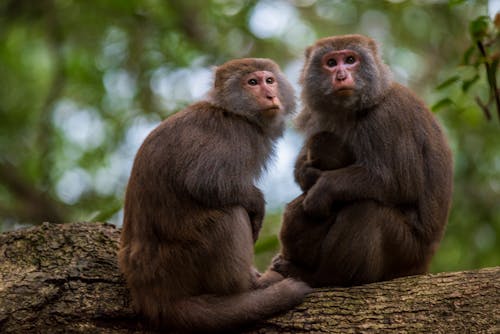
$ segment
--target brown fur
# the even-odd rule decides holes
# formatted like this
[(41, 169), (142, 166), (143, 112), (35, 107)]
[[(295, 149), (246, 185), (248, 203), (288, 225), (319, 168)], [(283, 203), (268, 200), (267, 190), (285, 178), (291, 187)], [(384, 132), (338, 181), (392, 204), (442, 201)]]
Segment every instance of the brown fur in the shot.
[[(375, 41), (357, 34), (322, 39), (306, 51), (306, 59), (301, 79), (304, 108), (297, 120), (298, 127), (308, 138), (297, 159), (295, 176), (305, 193), (289, 203), (285, 211), (280, 237), (282, 245), (281, 254), (274, 259), (272, 269), (290, 277), (299, 277), (314, 286), (333, 285), (348, 286), (390, 279), (401, 276), (424, 273), (443, 235), (451, 203), (452, 187), (452, 156), (444, 135), (434, 116), (410, 90), (391, 81), (389, 70), (380, 58)], [(339, 96), (332, 93), (332, 79), (322, 67), (321, 57), (329, 52), (346, 49), (356, 51), (361, 57), (361, 65), (352, 73), (356, 88), (351, 96)], [(322, 133), (330, 133), (331, 137), (316, 154), (318, 161), (332, 159), (331, 155), (337, 155), (332, 164), (314, 166), (307, 158), (308, 151), (315, 147), (315, 137)]]
[[(262, 193), (254, 184), (273, 150), (274, 141), (283, 133), (285, 114), (291, 112), (295, 106), (293, 90), (274, 62), (264, 59), (242, 59), (231, 61), (217, 68), (214, 87), (208, 100), (193, 104), (163, 122), (149, 134), (137, 153), (126, 193), (119, 263), (128, 284), (136, 310), (154, 326), (183, 332), (231, 330), (254, 322), (286, 309), (300, 302), (309, 290), (306, 284), (290, 279), (281, 280), (275, 284), (261, 280), (253, 265), (253, 242), (257, 237), (264, 214), (264, 201)], [(278, 97), (284, 107), (272, 116), (260, 114), (259, 96), (251, 95), (241, 78), (256, 71), (270, 71), (275, 75), (278, 85)]]

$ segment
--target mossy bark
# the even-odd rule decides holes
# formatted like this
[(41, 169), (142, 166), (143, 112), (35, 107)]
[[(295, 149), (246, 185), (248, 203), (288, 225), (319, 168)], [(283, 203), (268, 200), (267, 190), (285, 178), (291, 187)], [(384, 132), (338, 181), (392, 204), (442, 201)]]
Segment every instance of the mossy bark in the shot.
[[(143, 327), (131, 308), (128, 293), (118, 269), (116, 256), (120, 230), (104, 223), (79, 223), (59, 225), (45, 223), (38, 227), (0, 234), (0, 333), (144, 333)], [(246, 333), (362, 333), (403, 332), (440, 333), (500, 333), (500, 267), (471, 271), (410, 277), (352, 288), (332, 288), (315, 290), (302, 304), (286, 313), (258, 324)]]

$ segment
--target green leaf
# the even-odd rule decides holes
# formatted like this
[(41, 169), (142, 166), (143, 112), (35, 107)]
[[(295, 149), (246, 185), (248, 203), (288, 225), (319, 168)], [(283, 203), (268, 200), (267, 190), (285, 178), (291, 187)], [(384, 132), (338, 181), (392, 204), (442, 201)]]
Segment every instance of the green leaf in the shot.
[(471, 86), (476, 82), (477, 82), (480, 77), (477, 73), (474, 77), (468, 80), (463, 81), (462, 86), (462, 90), (464, 93), (468, 91)]
[(460, 80), (460, 76), (456, 75), (446, 80), (440, 84), (436, 87), (437, 90), (441, 90), (451, 85), (459, 80)]
[(488, 33), (489, 26), (490, 22), (490, 18), (487, 16), (480, 16), (471, 22), (469, 26), (469, 31), (472, 38), (477, 41), (482, 40)]
[(463, 60), (462, 60), (464, 65), (470, 65), (470, 59), (475, 52), (476, 51), (477, 51), (476, 47), (474, 45), (472, 46), (471, 46), (465, 51), (463, 56)]
[(437, 112), (438, 110), (443, 108), (454, 103), (453, 102), (450, 98), (444, 98), (435, 103), (431, 108), (433, 112)]

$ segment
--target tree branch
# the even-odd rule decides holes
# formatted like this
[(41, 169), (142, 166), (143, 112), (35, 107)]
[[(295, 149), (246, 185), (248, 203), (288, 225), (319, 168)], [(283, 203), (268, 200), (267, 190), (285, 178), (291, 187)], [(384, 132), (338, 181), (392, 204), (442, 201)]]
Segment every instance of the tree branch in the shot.
[[(127, 290), (117, 267), (116, 255), (120, 230), (110, 225), (99, 223), (79, 223), (59, 225), (45, 223), (38, 227), (0, 234), (0, 333), (143, 333), (144, 329), (131, 308)], [(416, 276), (351, 288), (332, 288), (315, 290), (302, 304), (284, 314), (280, 315), (247, 329), (247, 333), (344, 333), (350, 332), (377, 333), (385, 332), (438, 333), (461, 333), (468, 332), (497, 333), (500, 328), (500, 267), (472, 271)]]

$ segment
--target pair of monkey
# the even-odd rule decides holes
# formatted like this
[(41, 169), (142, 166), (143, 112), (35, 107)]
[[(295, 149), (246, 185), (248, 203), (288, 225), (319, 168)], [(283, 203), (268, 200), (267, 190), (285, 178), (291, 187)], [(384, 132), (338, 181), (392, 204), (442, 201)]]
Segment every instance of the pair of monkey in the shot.
[(307, 137), (297, 159), (293, 174), (304, 193), (287, 205), (280, 234), (281, 252), (262, 276), (253, 267), (253, 246), (262, 224), (265, 203), (262, 192), (254, 185), (285, 128), (285, 117), (295, 109), (294, 91), (276, 64), (269, 59), (242, 59), (229, 61), (216, 69), (214, 85), (206, 100), (196, 103), (168, 118), (149, 134), (137, 153), (126, 192), (119, 264), (129, 286), (135, 308), (156, 328), (185, 332), (234, 330), (299, 304), (312, 287), (329, 285), (346, 286), (361, 284), (425, 272), (440, 240), (448, 217), (452, 188), (452, 157), (443, 133), (434, 116), (410, 90), (392, 81), (389, 69), (382, 61), (374, 41), (362, 35), (347, 35), (321, 39), (307, 49), (301, 79), (303, 109), (297, 119), (297, 126)]

